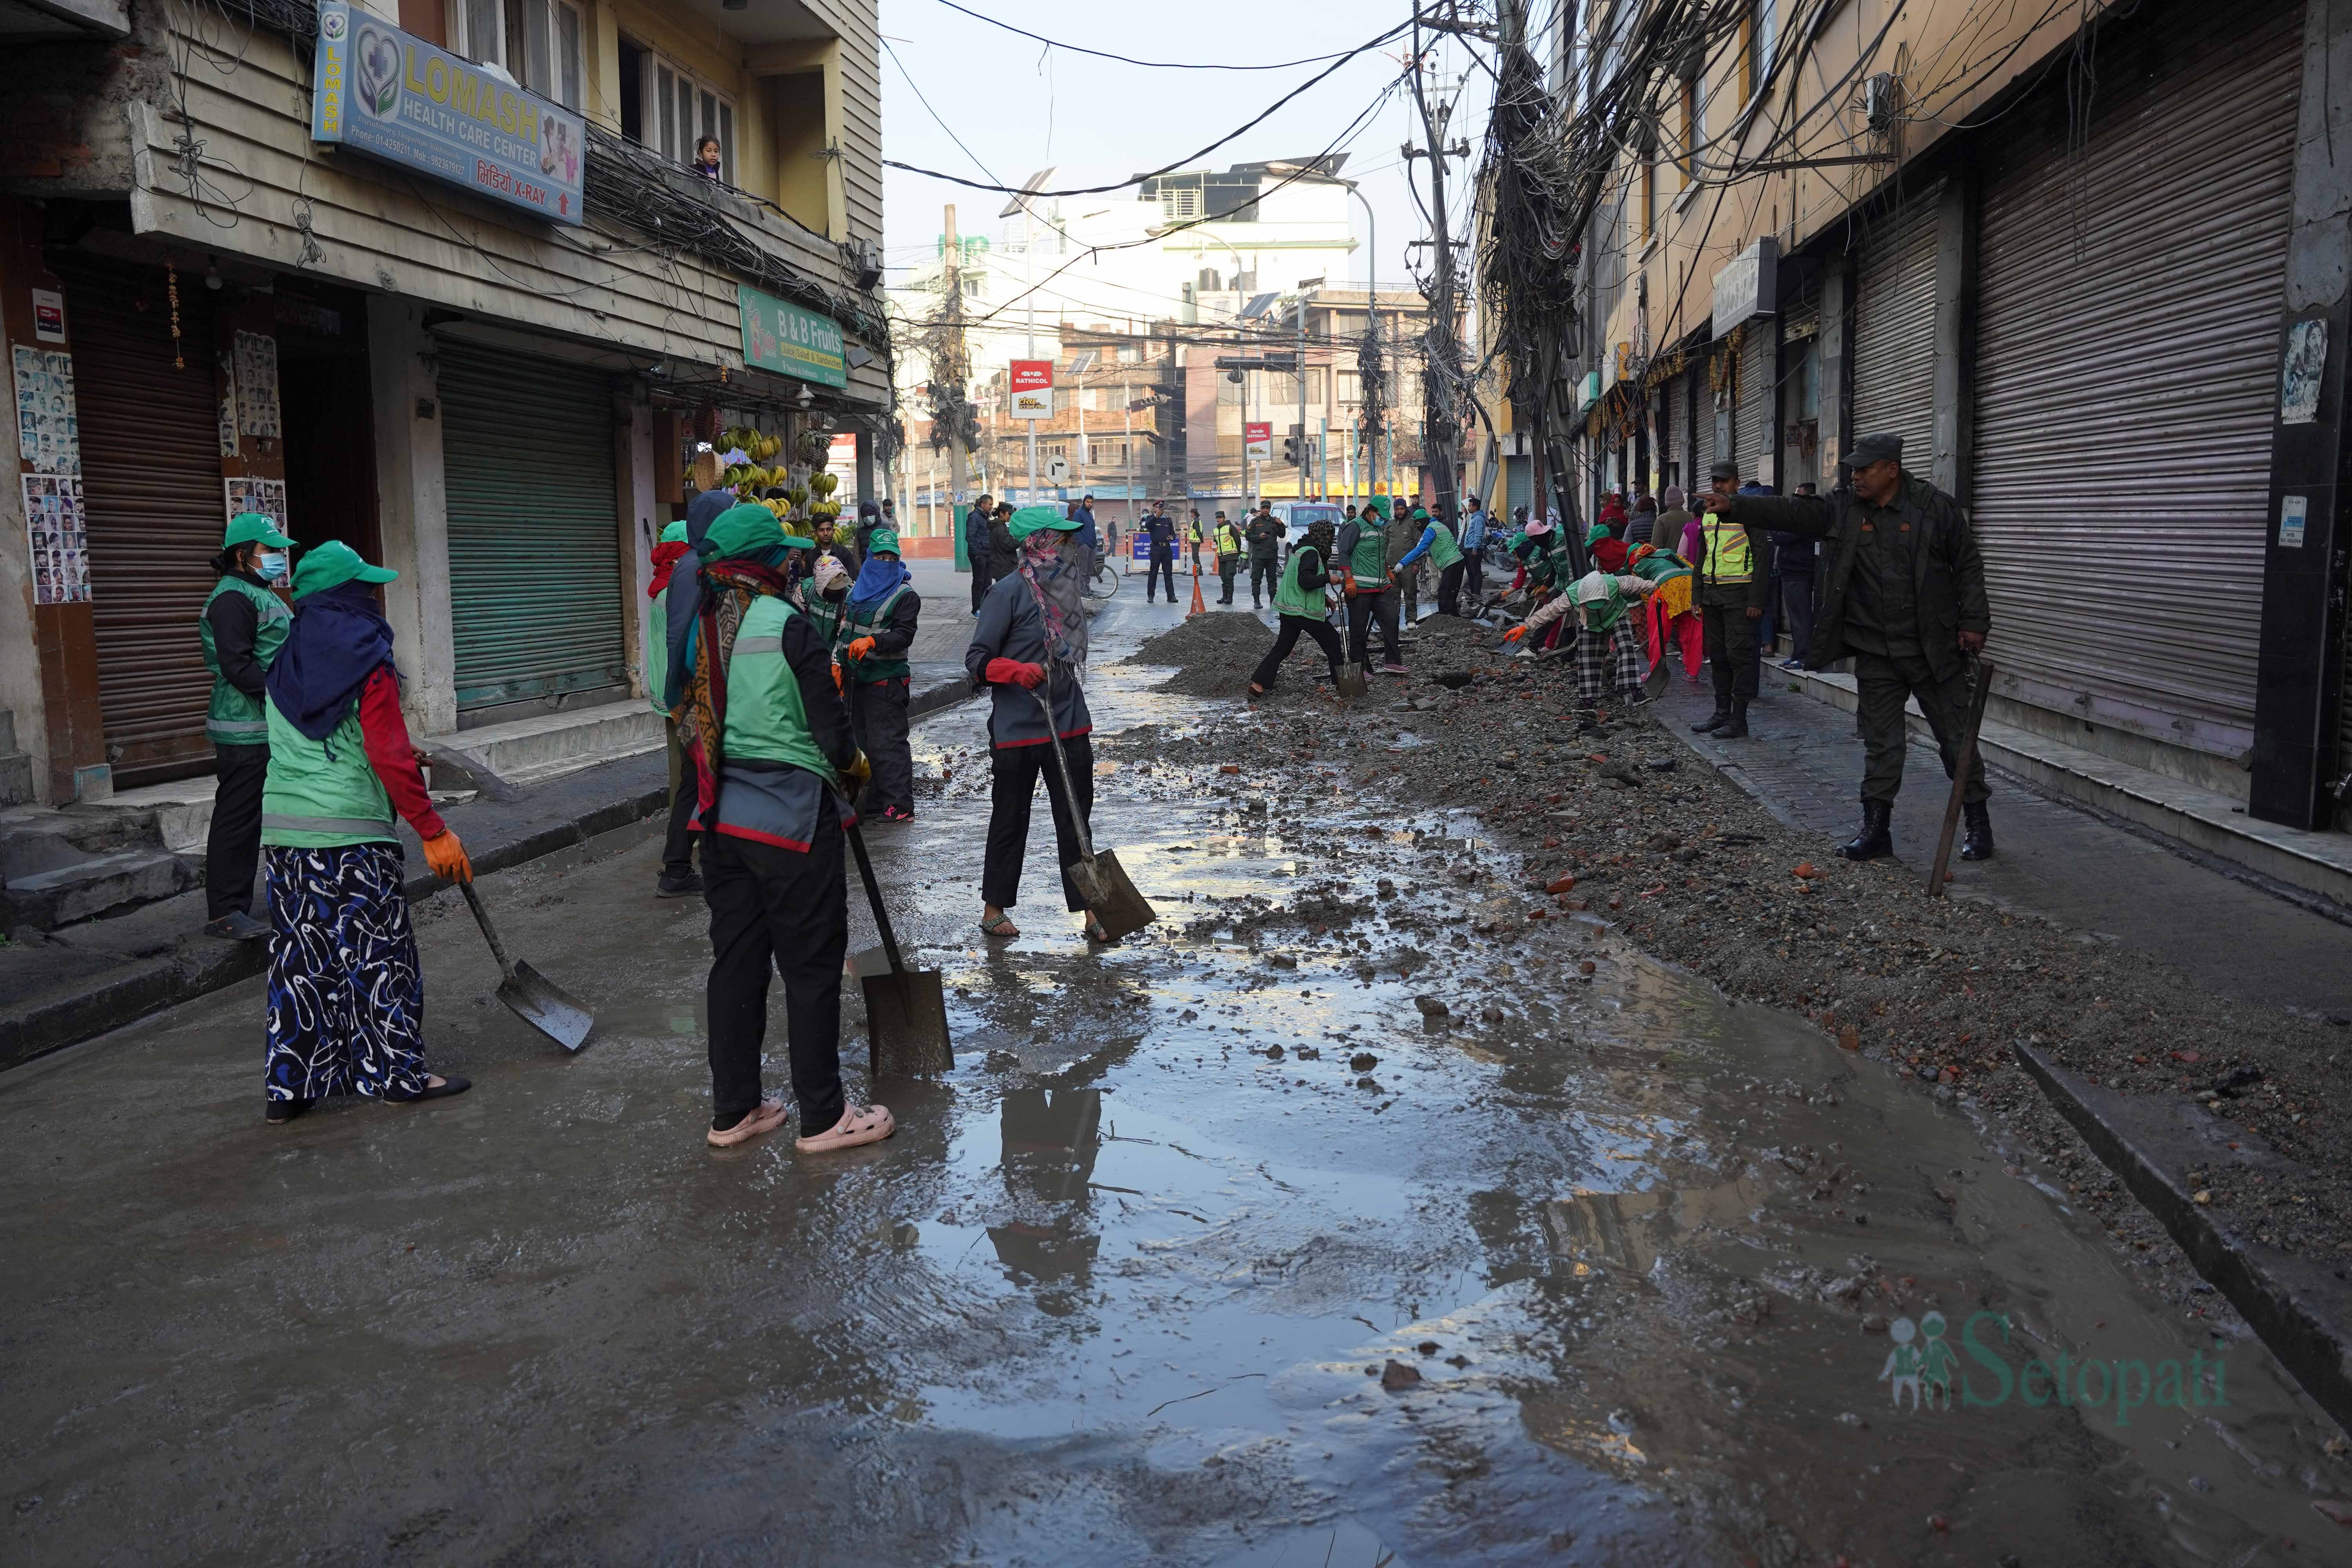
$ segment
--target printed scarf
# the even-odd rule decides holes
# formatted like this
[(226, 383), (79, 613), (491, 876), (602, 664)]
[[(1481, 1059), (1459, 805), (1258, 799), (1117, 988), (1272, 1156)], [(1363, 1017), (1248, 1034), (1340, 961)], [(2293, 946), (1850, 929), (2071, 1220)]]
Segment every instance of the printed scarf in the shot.
[(715, 826), (719, 774), (724, 763), (723, 742), (727, 677), (738, 629), (754, 598), (789, 595), (793, 584), (783, 571), (740, 560), (725, 560), (705, 564), (699, 572), (700, 605), (693, 646), (688, 651), (692, 662), (679, 707), (673, 713), (697, 764), (698, 816), (708, 828)]

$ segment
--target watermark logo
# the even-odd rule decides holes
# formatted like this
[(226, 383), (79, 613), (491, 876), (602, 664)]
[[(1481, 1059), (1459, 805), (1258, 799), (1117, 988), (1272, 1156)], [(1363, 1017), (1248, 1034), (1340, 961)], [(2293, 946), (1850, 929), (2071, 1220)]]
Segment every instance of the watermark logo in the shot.
[[(1907, 1393), (1911, 1409), (1953, 1409), (1956, 1375), (1959, 1407), (1993, 1409), (2017, 1398), (2029, 1406), (2059, 1405), (2090, 1412), (2107, 1409), (2117, 1426), (2129, 1426), (2134, 1411), (2147, 1406), (2178, 1409), (2226, 1407), (2225, 1364), (2221, 1356), (2193, 1351), (2186, 1361), (2076, 1357), (2059, 1352), (2013, 1365), (2008, 1355), (2011, 1324), (2005, 1315), (1989, 1311), (1973, 1312), (1963, 1324), (1958, 1352), (1948, 1342), (1948, 1324), (1941, 1312), (1928, 1312), (1918, 1321), (1898, 1317), (1888, 1328), (1894, 1345), (1876, 1379), (1890, 1385), (1890, 1400), (1901, 1410)], [(1963, 1370), (1960, 1351), (1975, 1364)]]

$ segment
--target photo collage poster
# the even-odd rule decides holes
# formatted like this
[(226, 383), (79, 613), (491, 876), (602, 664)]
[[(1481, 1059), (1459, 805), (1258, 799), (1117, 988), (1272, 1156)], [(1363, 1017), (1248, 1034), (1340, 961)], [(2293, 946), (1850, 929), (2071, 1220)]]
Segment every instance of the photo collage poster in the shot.
[(68, 353), (16, 345), (13, 356), (20, 453), (30, 472), (20, 475), (37, 605), (87, 603), (91, 598), (72, 366)]

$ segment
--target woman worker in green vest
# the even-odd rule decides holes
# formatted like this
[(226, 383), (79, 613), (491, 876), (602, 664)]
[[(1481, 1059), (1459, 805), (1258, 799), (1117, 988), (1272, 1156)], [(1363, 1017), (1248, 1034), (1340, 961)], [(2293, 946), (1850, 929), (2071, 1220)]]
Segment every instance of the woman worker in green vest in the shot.
[(291, 614), (273, 586), (286, 579), (290, 542), (263, 515), (244, 512), (231, 520), (212, 566), (220, 576), (200, 616), (199, 633), (204, 658), (214, 678), (205, 729), (215, 753), (218, 780), (207, 844), (205, 933), (238, 941), (268, 936), (269, 927), (249, 912), (260, 847), (263, 786), (268, 757), (263, 679), (286, 637)]
[(1438, 609), (1442, 615), (1458, 615), (1459, 592), (1465, 571), (1465, 556), (1449, 524), (1441, 519), (1433, 517), (1425, 510), (1417, 509), (1412, 517), (1425, 524), (1417, 542), (1396, 563), (1393, 572), (1403, 573), (1426, 556), (1439, 572)]
[(1396, 591), (1390, 578), (1384, 498), (1375, 497), (1366, 502), (1359, 517), (1339, 528), (1336, 556), (1345, 573), (1348, 585), (1348, 661), (1362, 665), (1367, 658), (1370, 627), (1377, 617), (1381, 634), (1386, 674), (1406, 675), (1400, 650)]
[(856, 818), (845, 796), (867, 780), (867, 765), (854, 743), (827, 647), (793, 600), (785, 554), (793, 544), (767, 507), (745, 502), (719, 515), (701, 544), (699, 614), (691, 633), (679, 719), (690, 724), (699, 786), (702, 864), (714, 955), (706, 990), (714, 1106), (706, 1141), (718, 1148), (741, 1144), (783, 1125), (787, 1107), (762, 1093), (761, 1065), (771, 967), (784, 978), (791, 1078), (802, 1124), (795, 1148), (810, 1153), (879, 1142), (896, 1130), (887, 1108), (847, 1102), (839, 1063), (839, 991), (847, 942), (844, 828)]
[(1301, 634), (1312, 637), (1327, 657), (1335, 689), (1343, 656), (1339, 636), (1325, 618), (1325, 588), (1331, 579), (1328, 568), (1334, 528), (1328, 517), (1314, 521), (1286, 563), (1274, 598), (1279, 619), (1279, 632), (1271, 651), (1253, 673), (1248, 689), (1252, 697), (1265, 696), (1275, 686), (1281, 665), (1290, 656)]
[(470, 1080), (427, 1072), (423, 1047), (424, 993), (416, 947), (404, 889), (404, 857), (394, 811), (419, 835), (429, 868), (445, 879), (471, 880), (471, 868), (461, 844), (433, 810), (401, 710), (392, 632), (376, 605), (375, 586), (398, 574), (368, 564), (346, 544), (333, 541), (309, 551), (293, 575), (294, 612), (286, 639), (265, 678), (268, 755), (262, 809), (268, 896), (273, 928), (267, 992), (266, 1120), (287, 1122), (324, 1096), (349, 1093), (401, 1103), (460, 1094)]
[(1641, 688), (1646, 665), (1633, 616), (1633, 603), (1647, 598), (1655, 589), (1652, 582), (1636, 574), (1612, 574), (1595, 569), (1535, 610), (1524, 623), (1507, 633), (1504, 641), (1513, 644), (1576, 609), (1576, 670), (1579, 705), (1590, 710), (1614, 692), (1631, 708), (1647, 700)]
[(917, 633), (920, 602), (899, 555), (899, 542), (894, 529), (879, 524), (869, 533), (865, 562), (849, 591), (843, 614), (845, 689), (856, 742), (870, 761), (874, 780), (863, 804), (884, 822), (903, 823), (914, 819), (908, 708), (910, 670), (907, 654)]
[[(1031, 506), (1013, 513), (1008, 526), (1018, 542), (1015, 570), (996, 582), (983, 601), (964, 663), (972, 684), (991, 690), (992, 801), (983, 860), (982, 931), (1003, 940), (1022, 934), (1005, 911), (1017, 902), (1036, 784), (1043, 776), (1054, 818), (1059, 865), (1066, 868), (1080, 859), (1076, 813), (1090, 816), (1093, 798), (1091, 718), (1080, 681), (1087, 647), (1088, 619), (1080, 594), (1089, 564), (1082, 549), (1065, 547), (1078, 523), (1049, 506)], [(1083, 913), (1089, 940), (1108, 938), (1065, 868), (1061, 880), (1067, 910)], [(1066, 768), (1068, 790), (1050, 748), (1058, 736)]]

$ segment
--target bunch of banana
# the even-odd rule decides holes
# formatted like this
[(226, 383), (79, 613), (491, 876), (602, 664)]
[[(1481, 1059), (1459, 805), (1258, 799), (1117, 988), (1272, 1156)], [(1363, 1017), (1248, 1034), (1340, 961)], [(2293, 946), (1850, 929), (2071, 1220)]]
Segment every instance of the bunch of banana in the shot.
[(808, 483), (813, 493), (819, 497), (829, 497), (838, 486), (838, 478), (828, 471), (820, 470), (811, 475)]
[(786, 491), (787, 498), (795, 508), (806, 505), (810, 499), (810, 490), (805, 484), (793, 484)]

